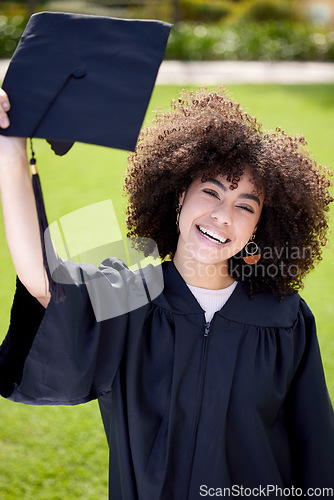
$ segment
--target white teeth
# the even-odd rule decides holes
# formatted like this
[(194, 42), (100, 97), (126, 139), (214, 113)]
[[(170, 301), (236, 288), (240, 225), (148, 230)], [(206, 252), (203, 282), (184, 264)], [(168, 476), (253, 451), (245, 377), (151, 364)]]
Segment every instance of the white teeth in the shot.
[(218, 235), (207, 229), (203, 229), (201, 226), (198, 226), (199, 231), (200, 231), (203, 236), (208, 237), (206, 238), (217, 243), (218, 242), (222, 244), (226, 243), (227, 239), (225, 239)]

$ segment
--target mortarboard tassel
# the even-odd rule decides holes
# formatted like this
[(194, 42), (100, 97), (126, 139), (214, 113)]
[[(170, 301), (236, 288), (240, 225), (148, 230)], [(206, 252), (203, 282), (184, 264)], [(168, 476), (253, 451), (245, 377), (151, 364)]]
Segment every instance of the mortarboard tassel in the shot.
[[(63, 300), (65, 296), (62, 285), (54, 280), (51, 275), (46, 252), (45, 237), (45, 232), (48, 227), (48, 222), (46, 214), (42, 191), (39, 175), (37, 169), (35, 156), (32, 145), (32, 141), (30, 138), (31, 157), (30, 161), (32, 176), (32, 183), (35, 199), (38, 217), (41, 241), (42, 247), (43, 261), (49, 283), (49, 290), (52, 298), (57, 302)], [(53, 248), (51, 244), (49, 248)], [(57, 258), (56, 254), (54, 258)]]

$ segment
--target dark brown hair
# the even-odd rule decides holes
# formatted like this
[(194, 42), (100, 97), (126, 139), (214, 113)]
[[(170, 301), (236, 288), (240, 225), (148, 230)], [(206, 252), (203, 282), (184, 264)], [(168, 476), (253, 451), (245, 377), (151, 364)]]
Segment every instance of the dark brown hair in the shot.
[[(161, 259), (172, 258), (176, 250), (178, 235), (176, 229), (176, 210), (179, 195), (187, 188), (194, 179), (223, 175), (231, 183), (230, 188), (235, 188), (246, 167), (250, 170), (255, 187), (264, 191), (265, 200), (255, 240), (261, 249), (262, 257), (256, 266), (247, 266), (239, 254), (230, 259), (230, 273), (237, 279), (249, 282), (253, 291), (269, 290), (284, 295), (293, 293), (301, 287), (304, 276), (321, 258), (322, 247), (326, 244), (328, 204), (333, 200), (329, 192), (329, 171), (313, 160), (302, 137), (292, 137), (278, 129), (273, 132), (264, 132), (257, 120), (242, 110), (239, 104), (229, 98), (223, 88), (217, 93), (202, 89), (195, 92), (182, 91), (178, 100), (171, 101), (171, 110), (158, 112), (152, 125), (142, 131), (136, 150), (130, 157), (124, 188), (129, 197), (127, 216), (128, 235), (150, 238), (157, 244)], [(151, 250), (144, 245), (143, 250), (147, 253)]]

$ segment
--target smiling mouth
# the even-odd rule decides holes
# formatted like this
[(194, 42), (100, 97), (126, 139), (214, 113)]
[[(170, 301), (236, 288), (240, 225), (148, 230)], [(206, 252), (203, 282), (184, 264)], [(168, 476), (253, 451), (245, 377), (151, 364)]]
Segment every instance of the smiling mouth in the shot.
[(209, 240), (215, 243), (221, 244), (225, 244), (231, 241), (230, 239), (226, 239), (218, 235), (207, 229), (203, 229), (201, 226), (197, 226), (197, 228), (201, 234), (203, 236)]

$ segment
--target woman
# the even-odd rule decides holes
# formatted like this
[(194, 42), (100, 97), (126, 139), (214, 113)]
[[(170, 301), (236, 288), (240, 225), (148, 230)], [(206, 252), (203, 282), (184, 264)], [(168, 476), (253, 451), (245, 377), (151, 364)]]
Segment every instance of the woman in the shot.
[[(98, 397), (110, 448), (110, 498), (155, 500), (194, 499), (204, 496), (253, 495), (278, 496), (311, 495), (315, 488), (334, 488), (334, 419), (324, 377), (312, 313), (297, 293), (304, 276), (320, 258), (327, 231), (326, 212), (330, 201), (328, 172), (312, 161), (302, 138), (294, 139), (281, 132), (263, 133), (259, 124), (225, 95), (203, 91), (183, 93), (168, 112), (159, 114), (151, 127), (143, 131), (135, 153), (130, 156), (124, 191), (129, 195), (128, 219), (129, 236), (139, 237), (136, 246), (148, 255), (153, 239), (164, 262), (146, 274), (132, 273), (119, 259), (107, 259), (93, 275), (108, 280), (115, 299), (135, 296), (143, 285), (147, 294), (147, 303), (131, 311), (97, 322), (85, 283), (75, 281), (65, 286), (65, 300), (57, 304), (48, 294), (23, 140), (3, 139), (1, 156), (1, 181), (6, 234), (19, 280), (12, 311), (11, 327), (2, 347), (1, 392), (12, 400), (35, 404), (78, 404)], [(150, 292), (162, 267), (164, 290), (152, 299)], [(63, 270), (70, 275), (77, 271), (78, 266), (63, 262)], [(82, 275), (89, 275), (90, 270), (80, 265)], [(19, 321), (24, 310), (24, 327)], [(6, 96), (2, 96), (2, 107), (7, 103)], [(1, 121), (6, 119), (4, 106)]]

